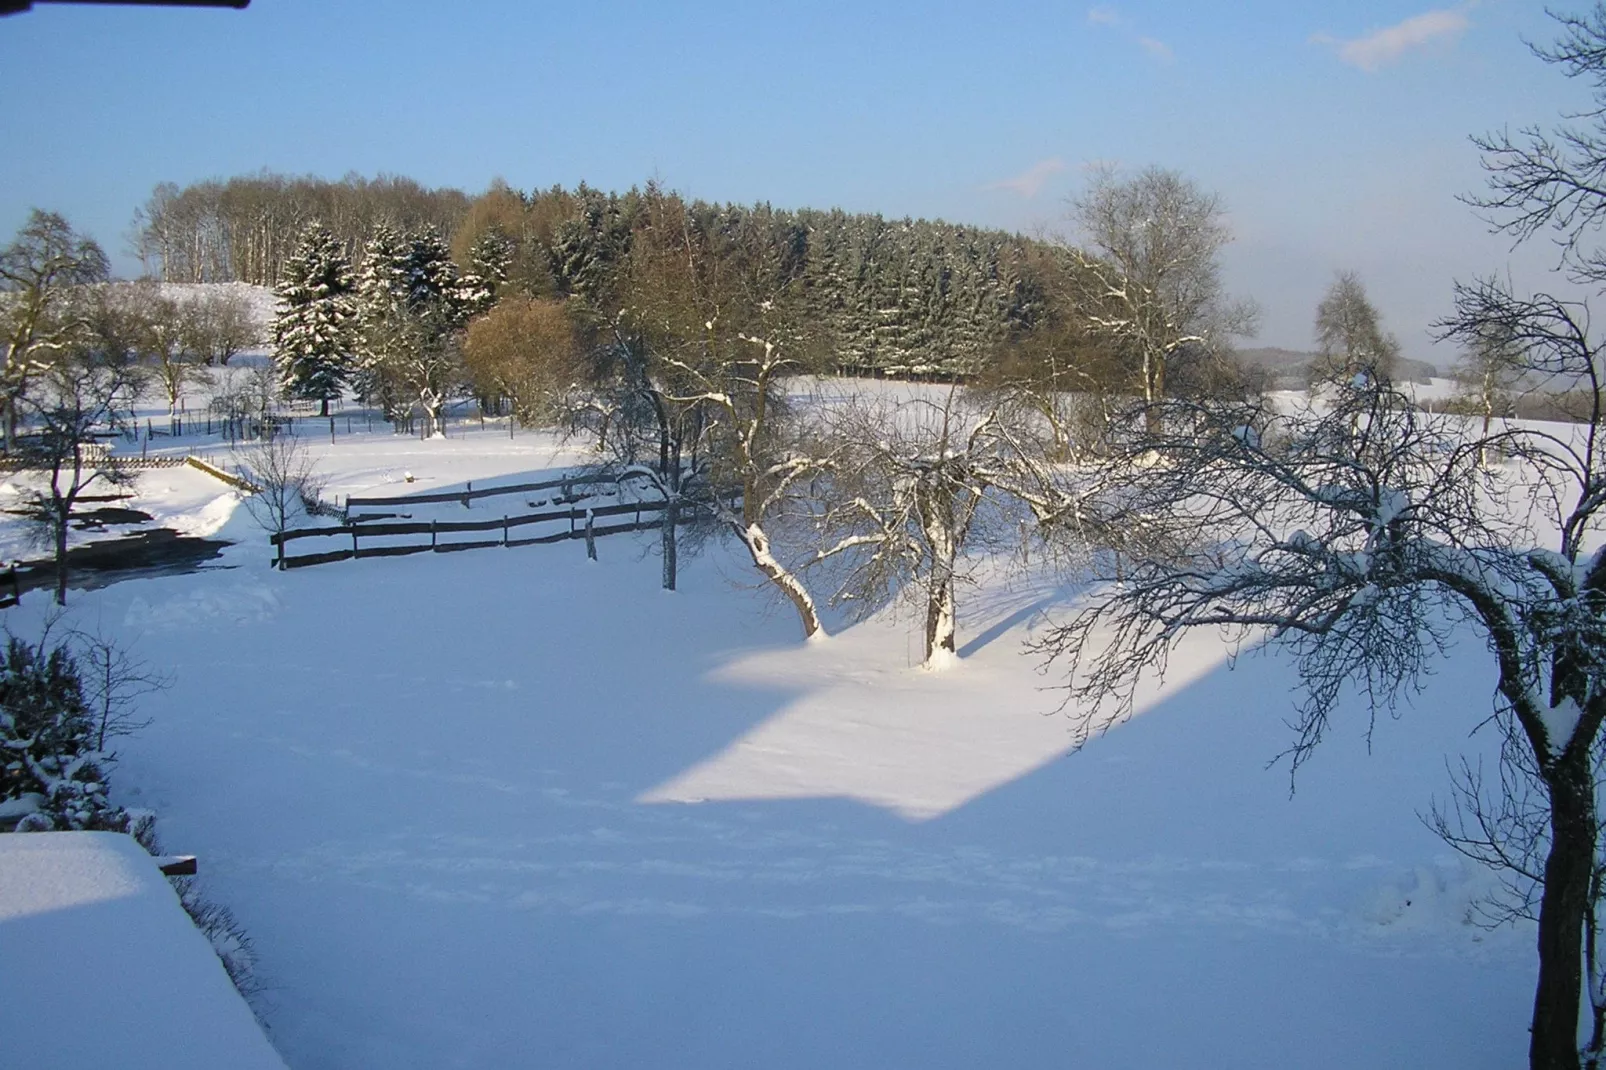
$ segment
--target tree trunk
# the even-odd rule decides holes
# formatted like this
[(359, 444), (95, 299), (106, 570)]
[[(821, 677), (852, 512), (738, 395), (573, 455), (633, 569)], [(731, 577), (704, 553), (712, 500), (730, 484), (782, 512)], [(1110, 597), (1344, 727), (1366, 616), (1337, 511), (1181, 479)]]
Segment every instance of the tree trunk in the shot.
[(1538, 927), (1539, 970), (1530, 1043), (1530, 1070), (1579, 1070), (1579, 1026), (1582, 990), (1582, 940), (1595, 852), (1593, 797), (1587, 750), (1574, 754), (1571, 748), (1544, 777), (1550, 800), (1551, 848), (1546, 860)]
[(926, 633), (925, 668), (935, 670), (946, 668), (956, 660), (955, 601), (952, 566), (939, 564), (933, 566), (928, 597)]
[(747, 549), (757, 569), (785, 595), (797, 611), (807, 640), (825, 634), (812, 596), (799, 579), (771, 555), (769, 537), (757, 523), (744, 524), (732, 523), (732, 528)]
[(662, 515), (661, 540), (662, 572), (662, 588), (671, 591), (676, 590), (677, 574), (677, 548), (678, 496), (672, 493), (668, 498)]
[(925, 669), (938, 670), (950, 666), (956, 657), (955, 630), (954, 566), (962, 536), (956, 523), (954, 494), (950, 488), (938, 482), (917, 486), (917, 506), (923, 533), (931, 558), (925, 638)]
[(56, 605), (65, 607), (68, 576), (67, 549), (68, 518), (65, 510), (54, 518), (55, 556), (56, 576), (55, 599)]

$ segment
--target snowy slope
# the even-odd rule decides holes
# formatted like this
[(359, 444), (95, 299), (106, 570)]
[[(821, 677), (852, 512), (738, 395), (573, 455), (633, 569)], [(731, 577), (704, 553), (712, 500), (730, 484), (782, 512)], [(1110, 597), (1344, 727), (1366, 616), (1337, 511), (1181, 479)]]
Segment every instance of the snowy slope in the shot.
[[(1532, 932), (1467, 925), (1469, 902), (1488, 878), (1459, 864), (1416, 818), (1444, 788), (1443, 756), (1485, 746), (1465, 736), (1493, 686), (1480, 644), (1469, 641), (1400, 721), (1384, 719), (1367, 754), (1364, 714), (1354, 710), (1290, 789), (1285, 768), (1264, 768), (1287, 744), (1289, 668), (1273, 657), (1248, 657), (1231, 670), (1207, 636), (1179, 657), (1170, 687), (1133, 721), (1070, 755), (1071, 724), (1020, 645), (1042, 613), (1075, 596), (1038, 581), (989, 579), (961, 598), (961, 666), (940, 677), (918, 671), (916, 622), (887, 615), (809, 646), (736, 555), (718, 548), (687, 568), (679, 594), (658, 591), (650, 536), (608, 538), (594, 564), (577, 544), (349, 562), (277, 574), (242, 508), (221, 533), (251, 540), (225, 553), (226, 570), (121, 583), (75, 596), (74, 618), (100, 624), (176, 675), (175, 687), (143, 704), (154, 724), (124, 745), (114, 781), (125, 802), (158, 810), (164, 839), (205, 856), (207, 894), (235, 910), (259, 949), (271, 1034), (292, 1068), (567, 1065), (573, 1067), (1357, 1066), (1498, 1067), (1522, 1058), (1532, 970)], [(534, 478), (572, 458), (538, 435), (509, 440), (493, 429), (435, 442), (359, 434), (316, 446), (336, 492), (443, 490), (467, 480)], [(46, 609), (32, 596), (7, 621), (26, 632)]]
[(268, 331), (277, 312), (278, 299), (271, 287), (241, 282), (225, 282), (221, 283), (162, 283), (160, 289), (163, 296), (182, 302), (192, 300), (209, 293), (225, 293), (237, 295), (244, 299), (251, 312), (252, 321), (261, 330), (264, 340), (268, 335)]

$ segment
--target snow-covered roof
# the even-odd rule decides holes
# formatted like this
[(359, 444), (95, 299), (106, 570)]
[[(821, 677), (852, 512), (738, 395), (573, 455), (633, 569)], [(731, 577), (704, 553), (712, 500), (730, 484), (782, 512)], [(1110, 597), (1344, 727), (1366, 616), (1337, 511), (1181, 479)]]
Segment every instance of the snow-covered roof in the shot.
[(286, 1070), (231, 982), (205, 936), (195, 928), (157, 864), (129, 835), (101, 832), (0, 834), (0, 1023), (7, 1065), (78, 1070), (232, 1067), (241, 1070)]

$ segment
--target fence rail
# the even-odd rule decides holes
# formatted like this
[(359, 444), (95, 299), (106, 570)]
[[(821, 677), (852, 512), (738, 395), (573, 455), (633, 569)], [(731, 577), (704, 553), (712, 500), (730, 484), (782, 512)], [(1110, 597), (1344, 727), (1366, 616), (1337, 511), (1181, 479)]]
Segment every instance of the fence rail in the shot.
[[(627, 502), (587, 508), (571, 508), (479, 521), (442, 521), (391, 523), (351, 523), (327, 528), (294, 529), (269, 535), (269, 543), (278, 550), (278, 565), (286, 569), (367, 557), (403, 556), (418, 553), (548, 544), (575, 539), (593, 540), (611, 534), (657, 529), (664, 523), (660, 515), (668, 508), (665, 502)], [(338, 550), (288, 556), (284, 548), (295, 540), (322, 538), (349, 537), (352, 546)], [(514, 529), (552, 522), (568, 522), (568, 530), (522, 538), (513, 538)], [(428, 543), (361, 546), (362, 539), (429, 535)], [(441, 535), (500, 532), (498, 539), (442, 542)], [(600, 518), (634, 516), (631, 522), (599, 525), (594, 522)], [(677, 523), (688, 523), (695, 519), (694, 510), (687, 510), (687, 515), (677, 518)]]
[(620, 479), (613, 474), (576, 476), (539, 482), (451, 492), (444, 492), (385, 497), (349, 497), (346, 502), (346, 508), (458, 502), (466, 503), (483, 498), (605, 483), (617, 483)]

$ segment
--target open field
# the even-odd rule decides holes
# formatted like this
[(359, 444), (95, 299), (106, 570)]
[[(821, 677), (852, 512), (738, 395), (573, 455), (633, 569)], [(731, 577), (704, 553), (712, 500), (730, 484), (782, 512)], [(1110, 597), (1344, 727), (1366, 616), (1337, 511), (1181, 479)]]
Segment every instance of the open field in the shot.
[[(239, 915), (260, 953), (261, 1010), (287, 1063), (299, 1068), (521, 1065), (612, 1067), (1331, 1066), (1497, 1067), (1520, 1060), (1531, 984), (1532, 931), (1470, 925), (1470, 904), (1489, 878), (1454, 858), (1417, 818), (1445, 788), (1444, 757), (1494, 745), (1466, 735), (1493, 684), (1480, 643), (1465, 643), (1400, 719), (1380, 722), (1368, 754), (1365, 710), (1354, 708), (1290, 789), (1286, 767), (1265, 768), (1288, 744), (1288, 666), (1253, 654), (1232, 667), (1213, 638), (1197, 636), (1140, 715), (1072, 755), (1072, 723), (1022, 642), (1078, 594), (1049, 577), (989, 568), (961, 599), (960, 665), (944, 674), (921, 672), (917, 622), (894, 609), (809, 645), (737, 553), (717, 545), (687, 568), (678, 594), (657, 589), (652, 535), (612, 536), (589, 563), (580, 542), (271, 570), (269, 545), (228, 488), (181, 485), (165, 470), (141, 476), (134, 507), (238, 541), (210, 570), (72, 593), (71, 620), (107, 632), (175, 675), (175, 686), (143, 703), (153, 724), (123, 744), (114, 782), (124, 804), (155, 808), (168, 849), (199, 853), (207, 892)], [(334, 496), (430, 491), (546, 478), (578, 457), (548, 436), (466, 424), (433, 442), (379, 433), (306, 438)], [(47, 612), (43, 592), (8, 613), (7, 625), (26, 635)]]

